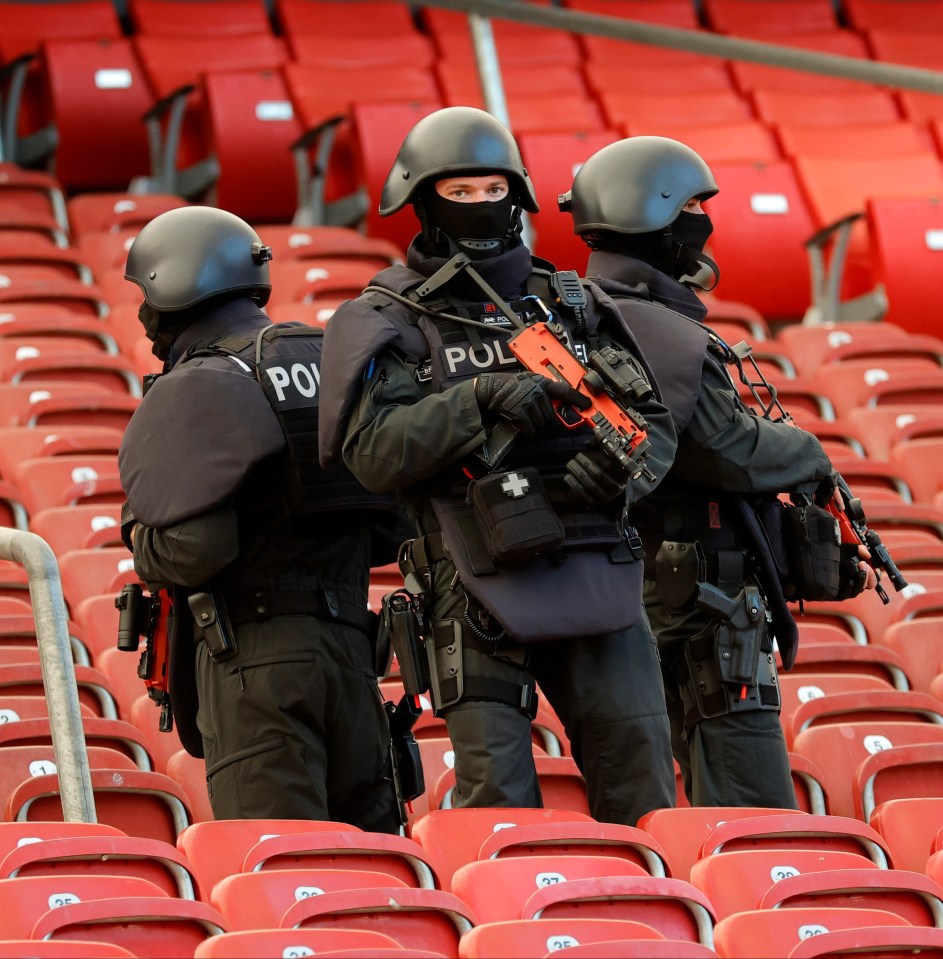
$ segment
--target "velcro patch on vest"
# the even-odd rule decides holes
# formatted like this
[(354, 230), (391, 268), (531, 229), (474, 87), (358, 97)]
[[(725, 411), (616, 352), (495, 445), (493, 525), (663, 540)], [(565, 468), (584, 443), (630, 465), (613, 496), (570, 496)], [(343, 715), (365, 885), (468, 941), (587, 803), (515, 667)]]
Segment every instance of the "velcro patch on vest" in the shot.
[(502, 336), (483, 340), (477, 347), (468, 342), (445, 344), (438, 347), (437, 359), (445, 379), (466, 378), (483, 372), (508, 371), (519, 367), (518, 361), (507, 345), (507, 337)]
[(320, 356), (320, 347), (315, 350), (296, 350), (263, 360), (259, 363), (259, 380), (273, 408), (277, 410), (292, 410), (317, 407), (319, 403), (320, 385), (320, 373), (318, 363)]

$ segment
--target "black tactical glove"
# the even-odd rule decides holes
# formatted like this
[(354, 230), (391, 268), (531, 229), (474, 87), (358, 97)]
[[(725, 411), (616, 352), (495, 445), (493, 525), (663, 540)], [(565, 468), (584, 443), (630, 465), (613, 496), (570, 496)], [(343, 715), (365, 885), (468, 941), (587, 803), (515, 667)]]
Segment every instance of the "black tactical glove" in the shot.
[(588, 399), (565, 383), (530, 372), (512, 373), (485, 373), (478, 376), (475, 383), (475, 398), (482, 409), (488, 410), (511, 422), (525, 438), (533, 438), (555, 422), (556, 415), (552, 404), (553, 400), (565, 401), (583, 409), (589, 403)]
[(581, 451), (567, 463), (564, 481), (567, 487), (570, 501), (582, 505), (590, 506), (607, 504), (624, 494), (629, 475), (617, 461), (598, 447), (593, 446)]
[(838, 588), (836, 600), (842, 600), (859, 595), (864, 590), (867, 580), (867, 570), (860, 568), (859, 564), (864, 562), (859, 554), (857, 545), (842, 543), (839, 548), (840, 556), (838, 579)]

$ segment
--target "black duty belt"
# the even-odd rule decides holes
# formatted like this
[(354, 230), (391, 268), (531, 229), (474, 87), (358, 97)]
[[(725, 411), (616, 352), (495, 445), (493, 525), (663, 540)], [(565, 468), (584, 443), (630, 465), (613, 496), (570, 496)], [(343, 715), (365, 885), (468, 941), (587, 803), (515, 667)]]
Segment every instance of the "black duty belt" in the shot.
[(333, 591), (321, 589), (305, 590), (270, 590), (249, 588), (236, 595), (226, 595), (225, 601), (230, 620), (233, 625), (254, 621), (260, 621), (283, 615), (308, 615), (349, 625), (369, 635), (374, 634), (376, 627), (376, 615), (367, 609), (340, 599)]

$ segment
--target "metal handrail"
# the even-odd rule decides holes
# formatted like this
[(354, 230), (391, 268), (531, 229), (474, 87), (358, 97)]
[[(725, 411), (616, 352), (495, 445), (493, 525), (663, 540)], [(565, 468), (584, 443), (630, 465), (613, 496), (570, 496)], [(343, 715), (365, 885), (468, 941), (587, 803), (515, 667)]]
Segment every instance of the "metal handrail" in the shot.
[(46, 698), (48, 703), (55, 761), (57, 767), (64, 820), (68, 822), (97, 822), (95, 804), (68, 626), (68, 619), (57, 560), (50, 545), (35, 533), (0, 526), (0, 557), (22, 565), (27, 573)]

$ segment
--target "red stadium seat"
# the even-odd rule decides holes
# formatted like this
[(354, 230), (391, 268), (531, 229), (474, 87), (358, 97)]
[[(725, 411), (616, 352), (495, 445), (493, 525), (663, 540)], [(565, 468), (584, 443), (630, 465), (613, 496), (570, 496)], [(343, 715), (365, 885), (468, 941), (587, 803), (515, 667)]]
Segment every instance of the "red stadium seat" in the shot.
[(374, 950), (400, 948), (392, 938), (381, 933), (369, 930), (333, 929), (262, 929), (249, 931), (235, 931), (212, 937), (198, 944), (194, 952), (194, 959), (259, 959), (264, 956), (274, 956), (281, 957), (291, 955), (326, 954), (339, 950), (370, 948)]
[(918, 954), (925, 957), (943, 957), (943, 929), (903, 928), (896, 926), (885, 926), (850, 928), (812, 937), (801, 942), (790, 952), (790, 959), (812, 959), (816, 957), (833, 957), (859, 955), (864, 948), (873, 956)]
[[(507, 858), (478, 860), (459, 867), (452, 878), (452, 892), (470, 906), (478, 922), (500, 922), (512, 919), (528, 919), (527, 901), (539, 890), (550, 884), (570, 885), (581, 880), (609, 877), (638, 877), (647, 875), (646, 871), (634, 862), (609, 856), (594, 856), (545, 854), (537, 856), (512, 856)], [(614, 919), (641, 918), (623, 914), (613, 902), (592, 915), (603, 920), (608, 913)]]
[(729, 959), (779, 959), (790, 954), (792, 949), (808, 938), (818, 938), (827, 933), (844, 929), (855, 929), (865, 926), (910, 926), (902, 916), (877, 908), (837, 908), (824, 906), (782, 909), (748, 910), (720, 919), (714, 930), (715, 944), (718, 954)]
[(870, 816), (869, 822), (874, 829), (881, 834), (890, 850), (897, 868), (918, 872), (926, 871), (927, 861), (933, 850), (933, 843), (943, 821), (943, 797), (918, 796), (890, 799), (876, 805)]
[[(828, 0), (766, 0), (761, 11), (749, 0), (704, 0), (703, 7), (707, 23), (714, 31), (739, 35), (750, 34), (785, 34), (838, 28), (838, 23), (834, 8)], [(774, 42), (773, 37), (769, 37), (770, 42)]]

